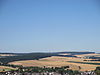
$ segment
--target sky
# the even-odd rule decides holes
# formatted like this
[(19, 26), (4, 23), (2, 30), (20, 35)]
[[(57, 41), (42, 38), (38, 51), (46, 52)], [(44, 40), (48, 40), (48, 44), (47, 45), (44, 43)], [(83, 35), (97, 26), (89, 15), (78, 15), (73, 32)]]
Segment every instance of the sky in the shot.
[(91, 51), (100, 52), (100, 4), (99, 6), (100, 2), (99, 0), (0, 0), (0, 52), (15, 52), (19, 53), (20, 52), (24, 53), (35, 52), (48, 52), (67, 51)]

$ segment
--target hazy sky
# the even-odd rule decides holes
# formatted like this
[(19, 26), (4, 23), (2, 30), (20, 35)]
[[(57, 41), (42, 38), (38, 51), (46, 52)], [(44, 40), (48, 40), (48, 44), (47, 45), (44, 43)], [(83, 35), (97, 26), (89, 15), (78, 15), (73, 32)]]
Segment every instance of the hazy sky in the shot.
[(56, 51), (80, 51), (87, 51), (85, 50), (100, 52), (100, 8), (100, 4), (99, 0), (0, 0), (0, 52), (34, 52), (51, 51), (49, 52)]

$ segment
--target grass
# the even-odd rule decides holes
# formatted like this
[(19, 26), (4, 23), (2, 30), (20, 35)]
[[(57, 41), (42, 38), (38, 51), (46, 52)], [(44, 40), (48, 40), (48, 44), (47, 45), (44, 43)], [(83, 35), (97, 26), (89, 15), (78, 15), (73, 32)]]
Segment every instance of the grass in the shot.
[(16, 68), (14, 68), (6, 66), (0, 66), (0, 72), (7, 71), (16, 70)]

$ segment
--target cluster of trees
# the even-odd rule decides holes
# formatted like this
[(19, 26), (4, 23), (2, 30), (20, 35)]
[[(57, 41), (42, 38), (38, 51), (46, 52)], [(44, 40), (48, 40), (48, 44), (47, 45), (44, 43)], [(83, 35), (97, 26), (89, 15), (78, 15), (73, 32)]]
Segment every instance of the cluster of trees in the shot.
[(14, 68), (22, 67), (22, 65), (16, 65), (10, 64), (0, 63), (0, 66), (6, 66)]
[(95, 73), (98, 75), (100, 75), (100, 67), (96, 67)]
[(35, 60), (33, 59), (37, 60), (41, 58), (42, 58), (58, 55), (55, 53), (29, 53), (25, 54), (17, 54), (17, 56), (9, 56), (2, 58), (0, 58), (0, 62), (7, 64), (7, 63), (15, 61), (26, 60)]
[(70, 75), (80, 74), (80, 72), (79, 71), (75, 71), (67, 69), (68, 67), (69, 69), (69, 66), (55, 67), (47, 67), (43, 66), (45, 67), (18, 67), (20, 68), (16, 71), (23, 73), (27, 72), (32, 73), (37, 73), (50, 72), (55, 72), (60, 74), (63, 75), (67, 73)]

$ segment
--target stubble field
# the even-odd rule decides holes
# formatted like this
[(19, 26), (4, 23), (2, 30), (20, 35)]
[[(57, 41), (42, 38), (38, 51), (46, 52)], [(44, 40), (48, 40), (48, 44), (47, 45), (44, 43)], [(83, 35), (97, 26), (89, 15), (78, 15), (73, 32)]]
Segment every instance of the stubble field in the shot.
[[(37, 60), (28, 60), (20, 61), (10, 62), (9, 64), (19, 65), (28, 66), (33, 66), (44, 67), (42, 66), (51, 67), (56, 67), (67, 66), (71, 67), (68, 69), (76, 70), (85, 71), (96, 70), (94, 69), (98, 66), (100, 66), (100, 65), (89, 64), (75, 63), (76, 62), (85, 62), (90, 63), (88, 62), (93, 63), (100, 63), (99, 61), (83, 61), (85, 60), (81, 58), (69, 57), (63, 57), (57, 56), (53, 56), (51, 57), (44, 58)], [(70, 61), (75, 61), (73, 62), (68, 62)]]

